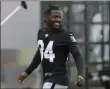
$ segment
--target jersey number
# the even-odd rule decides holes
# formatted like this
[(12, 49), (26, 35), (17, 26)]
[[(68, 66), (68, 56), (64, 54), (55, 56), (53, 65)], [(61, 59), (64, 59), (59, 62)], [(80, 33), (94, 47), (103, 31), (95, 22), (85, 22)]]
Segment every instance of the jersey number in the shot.
[(49, 62), (54, 62), (55, 54), (54, 54), (52, 49), (53, 47), (53, 41), (50, 41), (47, 46), (45, 50), (44, 49), (44, 44), (43, 40), (38, 40), (38, 47), (40, 44), (41, 47), (40, 48), (41, 60), (43, 60), (43, 58), (48, 59), (49, 59)]

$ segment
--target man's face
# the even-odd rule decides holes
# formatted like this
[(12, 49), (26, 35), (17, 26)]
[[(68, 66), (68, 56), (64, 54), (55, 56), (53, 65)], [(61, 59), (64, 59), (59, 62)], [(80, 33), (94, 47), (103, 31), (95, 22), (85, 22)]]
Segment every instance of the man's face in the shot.
[(52, 10), (50, 14), (47, 16), (46, 21), (47, 25), (50, 27), (57, 29), (60, 27), (62, 18), (63, 16), (62, 12), (59, 10)]

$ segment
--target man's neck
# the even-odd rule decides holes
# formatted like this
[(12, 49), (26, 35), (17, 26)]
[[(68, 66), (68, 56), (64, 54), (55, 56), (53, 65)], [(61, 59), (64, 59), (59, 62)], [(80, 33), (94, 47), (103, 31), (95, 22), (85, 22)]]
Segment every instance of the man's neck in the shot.
[(46, 30), (51, 32), (55, 32), (59, 31), (61, 27), (57, 29), (50, 26), (46, 26)]

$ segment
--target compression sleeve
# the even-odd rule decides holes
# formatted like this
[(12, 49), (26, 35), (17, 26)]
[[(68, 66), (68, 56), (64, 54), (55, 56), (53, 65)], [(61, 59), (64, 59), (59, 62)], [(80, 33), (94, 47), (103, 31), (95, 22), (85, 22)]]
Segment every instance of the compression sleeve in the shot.
[(77, 67), (78, 75), (79, 75), (83, 76), (84, 74), (84, 62), (83, 57), (77, 45), (77, 44), (76, 40), (73, 34), (71, 32), (69, 35), (69, 50), (73, 57), (75, 61)]

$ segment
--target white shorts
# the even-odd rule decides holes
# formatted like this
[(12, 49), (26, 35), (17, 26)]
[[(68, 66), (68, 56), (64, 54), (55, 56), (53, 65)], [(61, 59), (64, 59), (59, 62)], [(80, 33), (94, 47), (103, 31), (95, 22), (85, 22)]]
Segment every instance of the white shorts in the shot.
[(41, 89), (67, 89), (69, 87), (67, 86), (61, 85), (49, 82), (45, 82), (43, 85), (43, 88)]

